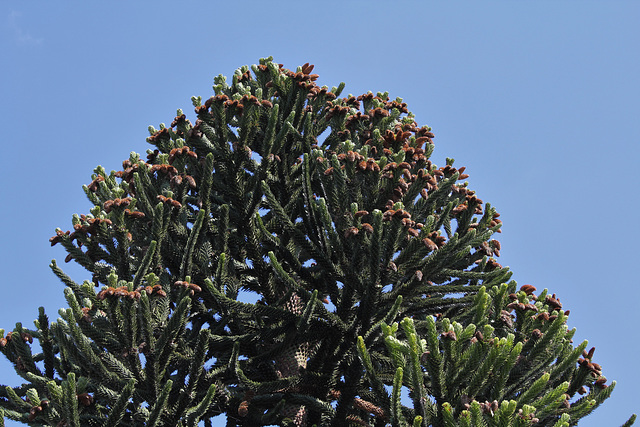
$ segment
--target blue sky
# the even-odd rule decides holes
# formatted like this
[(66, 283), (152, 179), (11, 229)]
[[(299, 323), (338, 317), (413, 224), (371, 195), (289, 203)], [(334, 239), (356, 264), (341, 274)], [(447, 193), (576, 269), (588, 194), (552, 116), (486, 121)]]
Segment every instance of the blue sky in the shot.
[[(383, 91), (404, 98), (420, 125), (429, 124), (436, 134), (433, 161), (442, 166), (446, 157), (455, 157), (457, 166), (467, 165), (470, 185), (483, 200), (497, 207), (503, 221), (501, 264), (510, 266), (517, 282), (555, 291), (570, 314), (569, 325), (577, 328), (576, 341), (588, 339), (608, 379), (619, 381), (612, 398), (579, 425), (589, 427), (622, 424), (632, 412), (640, 412), (636, 387), (640, 382), (638, 325), (640, 321), (637, 247), (640, 239), (638, 185), (640, 102), (640, 2), (593, 1), (375, 2), (370, 1), (280, 2), (66, 2), (64, 9), (53, 2), (1, 2), (0, 7), (0, 46), (3, 53), (0, 80), (3, 164), (0, 169), (1, 287), (0, 327), (10, 330), (17, 320), (29, 326), (42, 305), (53, 319), (64, 305), (63, 287), (47, 268), (51, 258), (64, 259), (64, 250), (48, 245), (56, 227), (70, 229), (72, 213), (86, 213), (91, 206), (82, 191), (96, 165), (117, 170), (130, 151), (145, 152), (148, 125), (171, 122), (177, 107), (191, 113), (191, 95), (210, 96), (214, 75), (231, 75), (236, 68), (270, 55), (290, 69), (307, 62), (315, 64), (320, 83), (332, 86), (346, 81), (345, 94)], [(16, 383), (10, 364), (0, 359), (0, 384)], [(79, 282), (89, 277), (69, 263), (65, 270)]]

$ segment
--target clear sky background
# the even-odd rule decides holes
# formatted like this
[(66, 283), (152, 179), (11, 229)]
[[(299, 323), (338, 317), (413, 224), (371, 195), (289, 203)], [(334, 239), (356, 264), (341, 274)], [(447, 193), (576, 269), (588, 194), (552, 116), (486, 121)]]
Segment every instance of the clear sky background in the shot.
[[(0, 116), (1, 120), (0, 215), (0, 326), (10, 331), (18, 320), (31, 327), (41, 305), (53, 320), (64, 303), (63, 288), (47, 267), (52, 257), (62, 262), (66, 254), (60, 246), (51, 248), (48, 240), (57, 228), (70, 229), (72, 213), (86, 213), (91, 207), (82, 190), (96, 165), (118, 170), (131, 151), (146, 152), (147, 126), (171, 122), (178, 107), (194, 118), (191, 95), (211, 96), (214, 75), (231, 75), (236, 68), (270, 55), (290, 69), (307, 62), (315, 64), (320, 84), (348, 83), (343, 94), (385, 91), (405, 99), (419, 124), (434, 128), (436, 148), (432, 161), (441, 166), (450, 156), (470, 174), (470, 186), (485, 201), (497, 207), (503, 221), (501, 264), (510, 266), (517, 282), (551, 290), (571, 312), (568, 326), (577, 328), (576, 343), (587, 338), (608, 379), (619, 381), (611, 399), (579, 424), (586, 427), (621, 425), (632, 412), (639, 413), (640, 294), (638, 276), (640, 234), (637, 167), (640, 160), (640, 2), (600, 1), (367, 2), (342, 0), (314, 2), (216, 1), (63, 2), (0, 2)], [(0, 384), (18, 384), (11, 365), (0, 359)], [(65, 270), (79, 282), (90, 277), (69, 263)]]

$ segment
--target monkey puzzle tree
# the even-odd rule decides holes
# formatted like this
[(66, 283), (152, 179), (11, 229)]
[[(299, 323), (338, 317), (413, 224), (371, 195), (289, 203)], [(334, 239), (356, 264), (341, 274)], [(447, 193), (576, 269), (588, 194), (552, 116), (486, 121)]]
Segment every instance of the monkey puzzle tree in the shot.
[(146, 161), (133, 152), (120, 170), (109, 173), (99, 166), (84, 191), (94, 206), (87, 215), (73, 215), (73, 231), (57, 230), (50, 243), (62, 245), (71, 259), (89, 271), (91, 279), (78, 285), (52, 261), (51, 268), (64, 284), (68, 306), (53, 323), (41, 308), (33, 330), (18, 324), (0, 340), (0, 348), (26, 383), (0, 389), (0, 406), (4, 416), (34, 425), (69, 426), (94, 425), (177, 426), (212, 425), (211, 418), (225, 413), (228, 426), (284, 425), (307, 426), (569, 426), (588, 414), (610, 395), (615, 383), (608, 384), (585, 341), (574, 348), (565, 312), (557, 297), (528, 285), (519, 288), (496, 259), (501, 245), (491, 237), (501, 226), (498, 213), (468, 188), (464, 167), (456, 168), (451, 158), (440, 168), (430, 161), (434, 136), (429, 127), (420, 127), (401, 99), (391, 100), (386, 93), (339, 97), (343, 87), (319, 87), (308, 63), (291, 72), (268, 58), (237, 70), (230, 85), (222, 75), (215, 79), (215, 95), (203, 103), (201, 97), (192, 98), (197, 118), (192, 123), (181, 110), (169, 127), (151, 128)]

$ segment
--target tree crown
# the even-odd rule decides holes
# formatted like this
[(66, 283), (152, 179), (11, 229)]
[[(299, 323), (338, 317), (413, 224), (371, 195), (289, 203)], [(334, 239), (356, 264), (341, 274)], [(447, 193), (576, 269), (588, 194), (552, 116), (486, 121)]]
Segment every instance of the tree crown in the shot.
[[(51, 240), (91, 274), (91, 279), (78, 285), (53, 262), (51, 268), (64, 284), (69, 307), (51, 324), (42, 308), (33, 330), (18, 326), (0, 341), (0, 348), (27, 383), (0, 391), (0, 405), (7, 417), (40, 425), (194, 425), (225, 412), (229, 425), (470, 425), (557, 426), (574, 424), (608, 397), (612, 392), (585, 341), (574, 348), (566, 323), (567, 315), (557, 297), (528, 285), (519, 288), (495, 258), (500, 255), (500, 243), (491, 237), (501, 228), (498, 212), (469, 189), (465, 167), (455, 167), (451, 158), (440, 168), (430, 161), (434, 135), (428, 126), (419, 126), (403, 101), (383, 93), (340, 97), (344, 84), (332, 88), (317, 86), (312, 64), (291, 71), (267, 58), (236, 70), (230, 83), (222, 76), (215, 78), (214, 97), (192, 99), (197, 119), (192, 123), (180, 109), (170, 126), (151, 127), (146, 161), (133, 152), (120, 170), (109, 173), (99, 166), (84, 191), (94, 206), (87, 215), (73, 215), (73, 231), (58, 230)], [(33, 352), (32, 339), (39, 341), (41, 351)]]

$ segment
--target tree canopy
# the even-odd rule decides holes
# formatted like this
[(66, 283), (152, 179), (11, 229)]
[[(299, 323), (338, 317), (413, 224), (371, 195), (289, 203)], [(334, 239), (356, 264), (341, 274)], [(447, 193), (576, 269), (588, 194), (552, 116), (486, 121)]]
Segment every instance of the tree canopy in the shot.
[(64, 284), (68, 306), (53, 323), (41, 308), (33, 329), (18, 324), (0, 340), (0, 349), (26, 383), (0, 389), (0, 407), (6, 417), (35, 425), (97, 425), (194, 426), (225, 413), (228, 426), (286, 425), (305, 426), (570, 426), (591, 412), (609, 396), (616, 382), (608, 384), (585, 341), (574, 346), (563, 305), (555, 294), (510, 281), (511, 272), (496, 261), (502, 247), (493, 235), (500, 232), (499, 213), (470, 190), (465, 169), (450, 159), (440, 168), (431, 161), (434, 134), (428, 126), (419, 126), (403, 101), (386, 93), (340, 96), (345, 84), (334, 87), (319, 86), (310, 63), (291, 71), (267, 58), (236, 70), (230, 83), (222, 76), (215, 77), (214, 95), (207, 99), (192, 97), (196, 118), (193, 123), (181, 109), (169, 126), (151, 127), (146, 159), (133, 152), (117, 172), (98, 167), (84, 190), (93, 207), (88, 214), (73, 215), (71, 231), (57, 230), (50, 243), (63, 246), (71, 260), (85, 268), (91, 277), (79, 285), (53, 261), (50, 267)]

